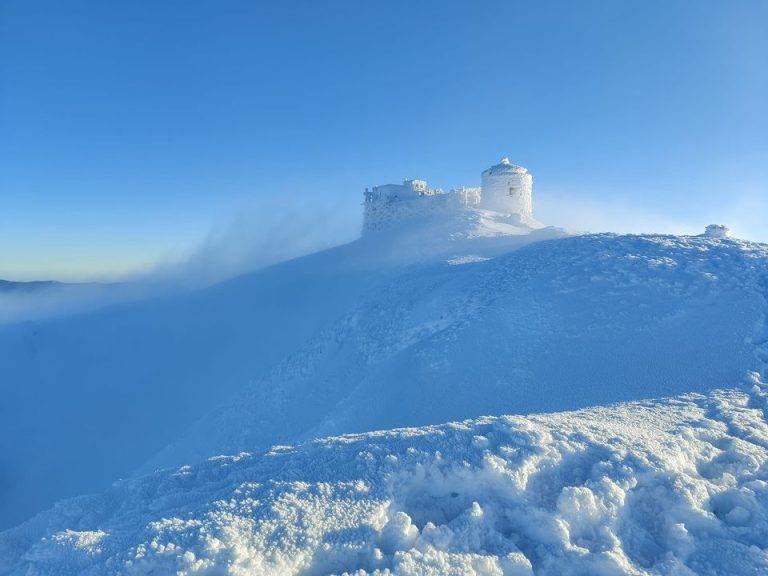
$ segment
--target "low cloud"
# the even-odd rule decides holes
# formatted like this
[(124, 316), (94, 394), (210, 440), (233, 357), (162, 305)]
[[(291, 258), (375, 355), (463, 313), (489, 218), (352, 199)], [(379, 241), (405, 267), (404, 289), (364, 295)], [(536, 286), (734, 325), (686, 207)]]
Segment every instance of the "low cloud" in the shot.
[(201, 242), (182, 255), (168, 256), (144, 270), (127, 274), (109, 283), (54, 284), (33, 289), (9, 286), (7, 290), (0, 292), (0, 324), (6, 324), (74, 314), (118, 303), (138, 300), (189, 289), (202, 288), (241, 274), (354, 240), (359, 235), (360, 225), (359, 206), (353, 203), (351, 207), (317, 207), (299, 204), (263, 205), (242, 209), (228, 221), (215, 226)]
[(735, 237), (762, 242), (768, 241), (768, 234), (762, 221), (768, 212), (768, 196), (753, 192), (743, 192), (730, 198), (726, 210), (709, 206), (689, 206), (684, 215), (670, 209), (643, 205), (633, 199), (621, 197), (596, 198), (588, 196), (556, 193), (543, 195), (536, 199), (535, 211), (537, 218), (548, 224), (561, 226), (573, 231), (592, 232), (684, 234), (701, 234), (707, 224), (716, 223), (728, 226)]
[(102, 307), (109, 304), (139, 297), (139, 286), (132, 286), (112, 284), (87, 283), (83, 284), (54, 284), (28, 289), (5, 289), (0, 292), (0, 324), (5, 324), (63, 316)]
[[(205, 287), (241, 274), (354, 240), (359, 235), (361, 221), (360, 206), (353, 201), (337, 205), (282, 204), (252, 206), (241, 210), (228, 221), (215, 226), (205, 238), (185, 254), (168, 256), (144, 270), (127, 275), (113, 283), (50, 286), (31, 291), (7, 291), (0, 294), (0, 324), (78, 313), (116, 303), (146, 298), (178, 291)], [(607, 198), (573, 194), (545, 193), (536, 198), (535, 213), (542, 222), (580, 232), (700, 234), (708, 223), (726, 224), (737, 238), (768, 242), (768, 237), (763, 220), (768, 211), (768, 195), (755, 190), (731, 196), (728, 208), (724, 211), (708, 210), (704, 207), (694, 207), (683, 216), (673, 212), (640, 205), (625, 197)]]
[(565, 227), (570, 230), (585, 232), (648, 233), (687, 234), (703, 231), (703, 227), (690, 220), (672, 217), (667, 214), (642, 207), (622, 199), (599, 199), (558, 195), (539, 199), (535, 208), (537, 218), (549, 224)]

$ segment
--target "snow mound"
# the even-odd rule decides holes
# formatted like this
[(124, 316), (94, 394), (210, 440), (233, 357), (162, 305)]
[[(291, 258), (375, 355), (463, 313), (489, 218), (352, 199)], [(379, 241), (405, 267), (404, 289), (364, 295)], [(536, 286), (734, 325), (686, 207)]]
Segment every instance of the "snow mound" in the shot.
[(704, 392), (739, 381), (748, 372), (761, 370), (763, 360), (756, 354), (755, 343), (766, 338), (768, 247), (759, 244), (703, 237), (588, 235), (535, 243), (494, 257), (476, 250), (407, 268), (362, 296), (337, 322), (331, 322), (269, 372), (196, 423), (189, 432), (150, 461), (143, 471), (195, 462), (214, 454), (266, 448), (275, 443), (292, 443), (317, 437), (406, 426), (419, 426), (492, 414), (547, 412), (692, 392)]
[(544, 225), (533, 218), (514, 214), (507, 214), (476, 208), (469, 208), (435, 215), (426, 215), (417, 219), (394, 223), (385, 229), (363, 235), (356, 244), (362, 249), (364, 256), (369, 263), (404, 265), (460, 255), (467, 251), (477, 250), (485, 256), (498, 255), (537, 241), (565, 237), (569, 234), (561, 228)]
[(420, 576), (473, 575), (676, 575), (755, 574), (768, 572), (768, 395), (765, 383), (755, 373), (743, 387), (671, 398), (525, 417), (490, 417), (444, 425), (324, 439), (295, 447), (277, 446), (265, 453), (214, 457), (203, 463), (118, 483), (105, 493), (68, 500), (16, 528), (0, 534), (0, 572), (15, 575), (85, 574), (90, 576), (124, 574), (317, 576), (330, 574)]
[[(0, 494), (0, 529), (15, 525), (64, 497), (102, 490), (117, 478), (127, 476), (187, 430), (213, 406), (219, 406), (329, 326), (348, 316), (362, 299), (404, 274), (417, 276), (420, 266), (468, 254), (491, 257), (542, 239), (564, 235), (560, 229), (535, 230), (507, 216), (470, 209), (447, 219), (435, 218), (263, 269), (202, 290), (140, 299), (113, 285), (107, 288), (122, 303), (83, 313), (70, 309), (66, 317), (6, 324), (5, 306), (11, 306), (11, 294), (0, 294)], [(47, 306), (40, 295), (26, 301), (29, 308), (44, 310)]]
[(491, 414), (547, 412), (724, 387), (760, 367), (753, 343), (766, 339), (764, 299), (768, 252), (765, 246), (721, 238), (593, 235), (567, 238), (565, 232), (480, 209), (367, 235), (356, 242), (267, 268), (203, 290), (115, 306), (58, 319), (0, 325), (0, 528), (13, 526), (64, 497), (103, 490), (117, 478), (200, 461), (213, 454), (234, 453), (343, 433), (432, 424)]

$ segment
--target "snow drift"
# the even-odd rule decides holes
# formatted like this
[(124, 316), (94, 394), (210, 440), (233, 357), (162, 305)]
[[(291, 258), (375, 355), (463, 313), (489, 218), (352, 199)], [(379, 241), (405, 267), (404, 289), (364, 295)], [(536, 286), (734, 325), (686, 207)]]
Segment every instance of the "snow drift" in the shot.
[(0, 527), (13, 526), (64, 497), (105, 489), (117, 478), (200, 461), (212, 455), (266, 449), (274, 443), (293, 443), (323, 436), (403, 426), (418, 426), (493, 414), (553, 411), (730, 386), (761, 365), (753, 344), (764, 337), (766, 246), (736, 240), (699, 237), (594, 235), (567, 238), (561, 230), (546, 228), (533, 230), (493, 212), (473, 210), (367, 235), (356, 242), (293, 260), (202, 290), (116, 306), (67, 318), (0, 326), (0, 392)]
[(327, 435), (442, 422), (490, 414), (564, 410), (633, 399), (650, 398), (727, 386), (762, 366), (753, 342), (765, 337), (767, 247), (747, 242), (701, 237), (588, 235), (536, 243), (492, 258), (473, 251), (408, 267), (364, 294), (347, 313), (325, 327), (271, 371), (198, 422), (188, 435), (165, 450), (143, 470), (195, 462), (212, 454), (229, 454)]
[(562, 231), (549, 229), (531, 233), (498, 215), (477, 211), (404, 228), (266, 268), (205, 289), (128, 302), (61, 318), (0, 325), (0, 523), (0, 529), (16, 524), (64, 497), (104, 489), (117, 477), (125, 477), (178, 437), (212, 407), (224, 402), (254, 379), (259, 379), (284, 358), (329, 325), (348, 314), (364, 296), (405, 273), (417, 273), (419, 264), (469, 253), (489, 257), (541, 239), (562, 235)]
[(475, 210), (397, 228), (205, 289), (53, 320), (0, 327), (0, 358), (4, 371), (0, 425), (0, 520), (9, 526), (63, 496), (108, 488), (100, 494), (70, 499), (0, 535), (0, 574), (104, 574), (411, 575), (634, 574), (640, 575), (753, 574), (768, 571), (768, 389), (765, 380), (768, 357), (768, 246), (712, 237), (586, 235), (570, 238), (558, 229), (532, 229), (493, 213)]
[(0, 572), (16, 575), (83, 574), (91, 575), (216, 574), (282, 576), (335, 574), (397, 576), (626, 575), (758, 574), (768, 572), (768, 398), (766, 384), (754, 373), (743, 386), (657, 401), (634, 402), (571, 412), (524, 417), (490, 417), (433, 427), (414, 428), (319, 440), (298, 447), (278, 446), (265, 453), (215, 457), (206, 462), (119, 483), (103, 494), (69, 500), (0, 537)]

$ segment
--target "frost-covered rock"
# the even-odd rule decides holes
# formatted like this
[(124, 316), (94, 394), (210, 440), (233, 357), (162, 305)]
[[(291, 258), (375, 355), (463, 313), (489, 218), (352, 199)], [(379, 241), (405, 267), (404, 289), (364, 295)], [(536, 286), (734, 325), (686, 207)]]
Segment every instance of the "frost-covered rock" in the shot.
[(65, 574), (110, 575), (357, 575), (397, 576), (648, 575), (754, 575), (768, 572), (768, 434), (766, 386), (756, 374), (742, 387), (655, 401), (635, 402), (555, 414), (491, 417), (444, 425), (325, 439), (294, 447), (277, 447), (265, 453), (224, 457), (119, 483), (103, 494), (66, 501), (17, 528), (0, 534), (0, 573), (16, 576)]

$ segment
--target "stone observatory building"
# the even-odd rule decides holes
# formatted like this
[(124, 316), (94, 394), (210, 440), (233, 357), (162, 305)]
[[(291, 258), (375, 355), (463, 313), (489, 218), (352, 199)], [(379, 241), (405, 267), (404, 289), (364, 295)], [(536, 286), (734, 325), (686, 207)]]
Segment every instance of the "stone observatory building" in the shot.
[(522, 226), (538, 227), (542, 225), (533, 219), (532, 202), (532, 192), (533, 178), (526, 168), (512, 163), (506, 157), (481, 173), (481, 187), (457, 187), (446, 193), (442, 189), (430, 188), (425, 180), (415, 179), (404, 180), (403, 184), (385, 184), (366, 189), (364, 195), (364, 233), (388, 228), (398, 223), (441, 214), (448, 215), (467, 210), (486, 210), (502, 215)]
[(529, 217), (533, 217), (532, 204), (532, 189), (533, 181), (532, 176), (525, 167), (513, 164), (505, 157), (497, 164), (482, 172), (481, 179), (481, 197), (479, 207), (485, 209), (508, 214), (518, 214)]

